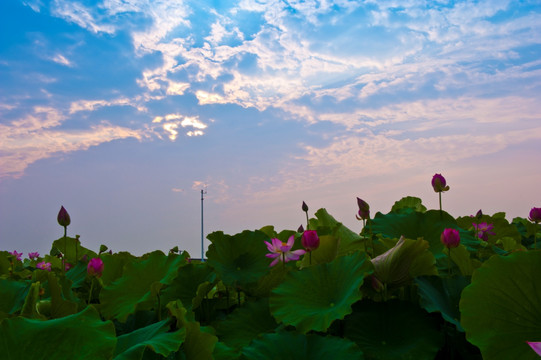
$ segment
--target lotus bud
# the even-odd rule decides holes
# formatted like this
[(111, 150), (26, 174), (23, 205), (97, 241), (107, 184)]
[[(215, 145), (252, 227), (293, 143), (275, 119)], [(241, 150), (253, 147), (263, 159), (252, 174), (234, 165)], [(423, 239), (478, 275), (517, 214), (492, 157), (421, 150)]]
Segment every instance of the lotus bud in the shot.
[(312, 251), (318, 248), (320, 243), (320, 240), (315, 230), (306, 230), (305, 232), (304, 230), (301, 240), (302, 246), (308, 251)]
[(303, 201), (302, 206), (302, 211), (307, 212), (308, 212), (309, 209), (306, 203)]
[(537, 208), (533, 207), (530, 211), (529, 216), (529, 220), (532, 222), (538, 223), (541, 222), (541, 208)]
[(297, 231), (298, 233), (302, 233), (304, 232), (304, 228), (302, 224), (298, 227)]
[(101, 277), (104, 267), (103, 261), (99, 258), (92, 258), (89, 262), (87, 268), (87, 273), (91, 276)]
[(68, 213), (64, 207), (62, 205), (61, 208), (58, 214), (57, 218), (58, 224), (64, 227), (65, 227), (69, 226), (71, 221)]
[(443, 245), (449, 249), (457, 247), (460, 243), (460, 235), (458, 230), (448, 228), (443, 231), (441, 235), (441, 239), (440, 239)]
[(370, 208), (368, 203), (367, 203), (363, 200), (357, 197), (357, 201), (359, 209), (358, 214), (359, 215), (355, 217), (359, 220), (365, 220), (369, 219), (370, 215)]
[(435, 192), (442, 192), (447, 191), (451, 188), (450, 187), (446, 185), (446, 181), (444, 177), (440, 174), (435, 174), (432, 179), (432, 186)]

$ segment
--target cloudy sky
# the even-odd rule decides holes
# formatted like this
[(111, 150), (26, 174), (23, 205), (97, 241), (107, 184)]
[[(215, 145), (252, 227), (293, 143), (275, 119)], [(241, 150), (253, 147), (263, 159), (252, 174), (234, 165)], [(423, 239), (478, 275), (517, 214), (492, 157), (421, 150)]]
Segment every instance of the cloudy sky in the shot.
[(201, 189), (205, 188), (205, 234), (218, 229), (231, 234), (272, 224), (278, 229), (295, 229), (306, 219), (300, 208), (304, 199), (312, 213), (322, 206), (355, 232), (362, 229), (355, 217), (357, 195), (370, 203), (372, 212), (388, 212), (395, 201), (406, 195), (420, 197), (428, 208), (438, 208), (438, 197), (429, 184), (434, 173), (442, 173), (452, 189), (443, 195), (443, 207), (454, 216), (505, 211), (509, 219), (527, 216), (531, 206), (541, 206), (541, 1), (436, 1), (414, 0), (330, 1), (71, 0), (0, 0), (0, 249), (49, 252), (51, 242), (63, 233), (55, 218), (62, 204), (73, 218), (67, 235), (80, 234), (83, 245), (95, 250), (103, 243), (115, 251), (129, 251), (137, 255), (156, 249), (166, 251), (176, 245), (196, 256), (200, 256), (201, 222)]

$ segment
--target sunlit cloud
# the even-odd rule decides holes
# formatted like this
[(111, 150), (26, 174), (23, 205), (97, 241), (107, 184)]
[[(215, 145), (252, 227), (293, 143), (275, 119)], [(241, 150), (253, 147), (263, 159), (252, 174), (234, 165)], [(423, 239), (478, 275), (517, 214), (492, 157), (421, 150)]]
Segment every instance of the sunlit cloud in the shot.
[(199, 120), (198, 116), (193, 117), (187, 116), (182, 115), (177, 113), (174, 113), (163, 116), (155, 116), (151, 123), (156, 123), (158, 124), (164, 122), (161, 126), (164, 131), (168, 133), (168, 137), (171, 141), (175, 141), (178, 136), (178, 127), (187, 128), (191, 128), (196, 130), (188, 130), (186, 133), (187, 137), (200, 136), (204, 135), (203, 129), (207, 129), (208, 125)]
[(55, 56), (51, 58), (51, 60), (59, 64), (64, 65), (70, 67), (74, 65), (66, 58), (66, 57), (61, 54), (56, 54)]
[(28, 166), (38, 160), (47, 158), (59, 154), (88, 149), (89, 147), (119, 139), (130, 138), (142, 139), (144, 135), (139, 131), (113, 125), (106, 122), (93, 125), (88, 129), (74, 130), (64, 130), (57, 128), (66, 120), (66, 116), (55, 109), (50, 107), (34, 107), (33, 112), (8, 124), (0, 124), (0, 173), (0, 177), (21, 177)]
[(57, 0), (52, 4), (51, 13), (55, 16), (62, 18), (94, 33), (102, 33), (100, 32), (111, 34), (115, 32), (114, 26), (106, 24), (100, 24), (100, 20), (95, 18), (93, 13), (93, 9), (85, 7), (83, 4), (69, 0)]

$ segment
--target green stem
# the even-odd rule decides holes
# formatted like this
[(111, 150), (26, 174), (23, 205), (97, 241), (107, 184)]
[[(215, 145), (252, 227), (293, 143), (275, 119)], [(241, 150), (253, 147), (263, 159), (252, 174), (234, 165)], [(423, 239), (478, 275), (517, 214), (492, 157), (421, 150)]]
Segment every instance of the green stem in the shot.
[(89, 305), (91, 301), (91, 298), (94, 285), (94, 277), (92, 277), (91, 280), (91, 287), (89, 293), (88, 301), (87, 304)]
[(309, 219), (308, 212), (304, 212), (306, 213), (307, 225), (306, 231), (307, 230), (309, 230)]
[(285, 270), (285, 253), (282, 252), (282, 259), (283, 267)]
[(309, 265), (311, 265), (312, 256), (312, 252), (310, 250), (309, 252)]
[(442, 216), (442, 205), (441, 194), (443, 193), (439, 192), (439, 205), (440, 215), (440, 219)]
[(448, 276), (451, 277), (451, 248), (448, 248)]

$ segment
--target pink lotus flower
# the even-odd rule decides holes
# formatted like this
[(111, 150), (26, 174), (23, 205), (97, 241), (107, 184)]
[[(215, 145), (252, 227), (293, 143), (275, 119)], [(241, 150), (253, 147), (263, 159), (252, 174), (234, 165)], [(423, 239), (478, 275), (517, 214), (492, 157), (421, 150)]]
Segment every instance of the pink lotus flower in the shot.
[(481, 223), (479, 224), (473, 223), (474, 228), (476, 229), (478, 238), (479, 238), (485, 241), (488, 241), (488, 235), (495, 235), (494, 231), (490, 231), (494, 228), (494, 224)]
[(320, 243), (320, 240), (315, 230), (306, 230), (305, 232), (304, 230), (301, 240), (302, 246), (308, 251), (312, 251), (318, 248)]
[(11, 252), (8, 253), (14, 256), (15, 256), (17, 261), (21, 261), (21, 256), (22, 258), (23, 253), (18, 253), (18, 252), (14, 250), (15, 251)]
[(28, 258), (31, 260), (37, 260), (35, 259), (39, 258), (40, 254), (37, 252), (29, 252), (28, 254)]
[(51, 263), (43, 261), (36, 265), (36, 268), (48, 271), (50, 272), (51, 270)]
[(527, 340), (527, 344), (540, 356), (541, 356), (541, 342), (528, 342)]
[(530, 211), (529, 216), (529, 220), (532, 222), (538, 223), (541, 222), (541, 208), (537, 208), (533, 207)]
[(102, 260), (99, 258), (92, 258), (89, 262), (87, 268), (87, 273), (91, 276), (101, 277), (104, 268), (104, 264)]
[(292, 251), (291, 250), (294, 244), (294, 237), (293, 235), (288, 239), (287, 243), (284, 243), (278, 239), (275, 238), (271, 239), (272, 243), (265, 241), (270, 254), (266, 254), (266, 257), (272, 258), (276, 259), (269, 265), (271, 267), (282, 261), (284, 264), (290, 261), (299, 260), (300, 256), (304, 254), (306, 251), (301, 249)]
[(455, 229), (447, 228), (442, 232), (441, 237), (440, 239), (444, 246), (448, 248), (449, 249), (457, 247), (460, 243), (460, 238), (459, 231)]
[(433, 188), (435, 192), (442, 192), (447, 191), (451, 188), (450, 187), (446, 185), (446, 179), (440, 174), (435, 174), (432, 179), (431, 183)]

